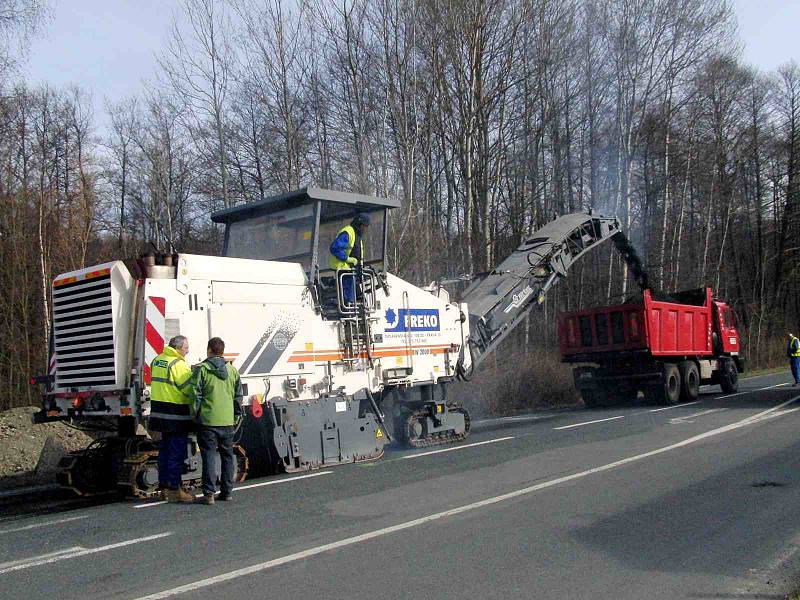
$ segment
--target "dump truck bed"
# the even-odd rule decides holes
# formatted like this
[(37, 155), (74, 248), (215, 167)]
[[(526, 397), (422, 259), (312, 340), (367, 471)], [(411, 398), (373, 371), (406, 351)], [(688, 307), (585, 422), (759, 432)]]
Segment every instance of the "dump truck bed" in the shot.
[(568, 362), (583, 362), (610, 352), (648, 353), (655, 357), (686, 356), (709, 356), (713, 354), (712, 343), (712, 291), (708, 287), (703, 292), (675, 296), (683, 302), (676, 302), (663, 299), (654, 299), (651, 290), (644, 290), (641, 304), (634, 303), (580, 310), (561, 314), (559, 320), (559, 333), (562, 358)]

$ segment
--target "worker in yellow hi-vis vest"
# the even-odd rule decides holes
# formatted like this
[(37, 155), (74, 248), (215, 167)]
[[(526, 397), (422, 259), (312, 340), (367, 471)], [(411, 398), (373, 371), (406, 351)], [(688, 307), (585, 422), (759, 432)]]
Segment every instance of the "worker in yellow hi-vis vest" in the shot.
[(790, 364), (795, 386), (800, 385), (800, 340), (791, 333), (788, 333), (787, 355), (790, 360)]
[(194, 430), (193, 398), (191, 385), (192, 371), (185, 358), (189, 348), (187, 337), (179, 335), (172, 338), (161, 354), (154, 359), (151, 365), (151, 388), (150, 392), (151, 410), (149, 420), (149, 428), (162, 434), (159, 450), (158, 461), (159, 484), (169, 502), (193, 502), (193, 496), (181, 488), (184, 465), (188, 454), (188, 434)]
[[(354, 217), (351, 223), (340, 229), (330, 246), (330, 252), (329, 267), (337, 271), (354, 269), (364, 260), (363, 237), (370, 224), (370, 220), (368, 214), (358, 213)], [(353, 277), (344, 277), (342, 281), (342, 291), (344, 300), (349, 304), (355, 304), (355, 283)]]

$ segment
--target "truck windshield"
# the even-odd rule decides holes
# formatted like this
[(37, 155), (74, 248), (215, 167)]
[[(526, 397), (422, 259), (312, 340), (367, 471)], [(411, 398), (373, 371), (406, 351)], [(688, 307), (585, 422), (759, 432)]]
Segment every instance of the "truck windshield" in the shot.
[(303, 205), (276, 212), (247, 219), (229, 224), (226, 255), (231, 257), (267, 260), (281, 260), (301, 263), (308, 267), (311, 260), (314, 224), (313, 205)]
[(727, 306), (725, 306), (722, 311), (723, 323), (726, 328), (736, 328), (736, 322), (734, 314), (731, 308)]

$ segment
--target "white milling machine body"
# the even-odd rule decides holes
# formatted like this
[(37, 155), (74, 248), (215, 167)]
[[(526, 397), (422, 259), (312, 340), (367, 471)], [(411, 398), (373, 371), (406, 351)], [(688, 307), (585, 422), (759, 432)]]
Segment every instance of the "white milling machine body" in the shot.
[[(455, 304), (439, 284), (424, 290), (381, 270), (386, 252), (387, 210), (400, 206), (397, 201), (313, 188), (304, 189), (215, 213), (211, 219), (226, 226), (223, 257), (175, 254), (106, 263), (58, 276), (53, 284), (53, 330), (49, 374), (35, 379), (44, 386), (42, 411), (35, 416), (40, 421), (65, 419), (86, 427), (107, 429), (113, 433), (63, 459), (58, 481), (84, 494), (119, 487), (127, 494), (143, 497), (156, 494), (158, 444), (148, 436), (150, 363), (174, 335), (185, 335), (189, 341), (188, 363), (203, 361), (208, 340), (216, 335), (226, 342), (226, 357), (241, 372), (246, 407), (237, 445), (239, 473), (308, 470), (336, 464), (379, 458), (390, 439), (416, 448), (466, 439), (470, 424), (468, 412), (446, 395), (447, 384), (457, 378), (468, 381), (474, 371), (584, 253), (611, 239), (642, 289), (647, 286), (646, 271), (615, 218), (583, 213), (564, 215), (533, 232), (498, 267), (478, 277)], [(364, 266), (337, 273), (327, 268), (331, 241), (356, 213), (367, 213), (372, 223), (364, 237)], [(200, 458), (192, 441), (184, 481), (191, 484), (199, 478)], [(358, 291), (355, 302), (348, 303), (341, 289), (348, 276)], [(391, 397), (391, 418), (385, 418), (380, 407)]]
[[(53, 285), (54, 311), (53, 352), (40, 420), (66, 418), (118, 430), (114, 440), (65, 459), (60, 480), (78, 491), (99, 491), (117, 485), (137, 497), (155, 494), (157, 449), (145, 434), (149, 409), (150, 363), (175, 334), (189, 338), (188, 362), (195, 365), (205, 358), (208, 339), (217, 336), (226, 341), (225, 357), (242, 373), (245, 415), (240, 441), (253, 471), (304, 470), (335, 464), (379, 458), (392, 435), (415, 447), (466, 438), (470, 419), (462, 408), (446, 400), (441, 385), (454, 379), (469, 329), (465, 307), (450, 302), (446, 290), (427, 291), (381, 271), (386, 245), (387, 211), (398, 203), (372, 197), (308, 188), (214, 214), (213, 220), (226, 224), (224, 257), (179, 254), (158, 258), (111, 262), (58, 276)], [(355, 304), (348, 304), (341, 292), (341, 283), (327, 267), (329, 243), (357, 212), (369, 214), (372, 224), (365, 235), (365, 268), (338, 274), (359, 279)], [(398, 388), (391, 424), (385, 421), (379, 406), (388, 393)], [(199, 457), (195, 455), (186, 480), (197, 479)], [(117, 475), (96, 472), (109, 469)]]

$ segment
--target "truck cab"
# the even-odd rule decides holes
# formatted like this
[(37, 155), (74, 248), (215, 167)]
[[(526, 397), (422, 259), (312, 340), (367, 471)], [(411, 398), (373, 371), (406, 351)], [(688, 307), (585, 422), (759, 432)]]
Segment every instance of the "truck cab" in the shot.
[(713, 299), (713, 308), (714, 330), (712, 336), (720, 354), (727, 354), (738, 358), (740, 354), (740, 338), (736, 322), (735, 314), (731, 307), (726, 303), (717, 299)]

